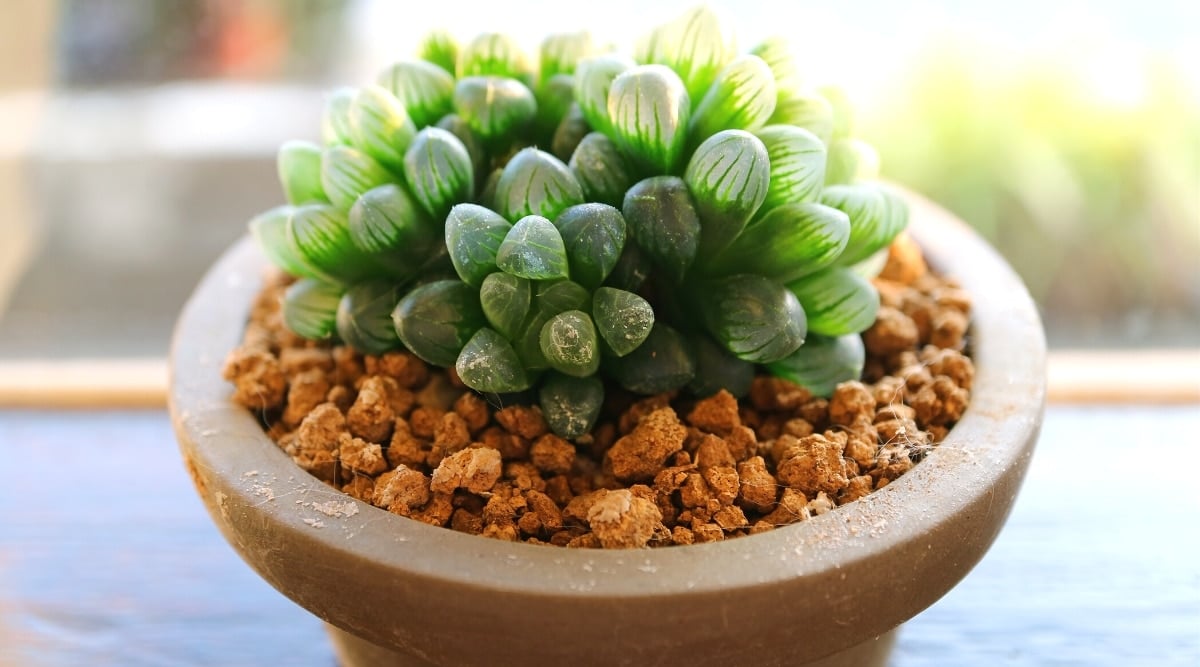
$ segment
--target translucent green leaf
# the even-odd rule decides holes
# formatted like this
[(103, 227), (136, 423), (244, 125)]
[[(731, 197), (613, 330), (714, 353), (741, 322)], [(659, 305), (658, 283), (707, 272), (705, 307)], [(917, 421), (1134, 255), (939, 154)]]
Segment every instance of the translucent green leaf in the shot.
[(592, 315), (597, 329), (603, 339), (617, 356), (625, 356), (641, 345), (649, 334), (655, 322), (655, 312), (646, 300), (634, 293), (610, 287), (599, 287), (593, 295)]
[(328, 204), (308, 204), (294, 209), (287, 222), (286, 231), (292, 256), (300, 259), (308, 269), (302, 274), (317, 278), (325, 282), (336, 282), (349, 283), (370, 276), (379, 270), (367, 254), (358, 248), (352, 239), (346, 214)]
[(635, 292), (639, 290), (651, 272), (652, 267), (649, 259), (636, 243), (627, 242), (616, 264), (606, 280), (605, 285), (628, 291)]
[(899, 196), (878, 183), (862, 183), (853, 185), (835, 185), (826, 187), (821, 194), (821, 203), (842, 211), (848, 216), (850, 225), (847, 246), (836, 261), (840, 265), (848, 266), (862, 261), (888, 246), (907, 224), (907, 205)]
[(478, 330), (462, 349), (457, 358), (455, 368), (462, 382), (476, 391), (488, 393), (508, 393), (522, 391), (529, 388), (531, 383), (514, 348), (502, 335), (485, 327)]
[(603, 406), (605, 393), (603, 382), (597, 377), (578, 378), (558, 373), (549, 373), (539, 389), (539, 403), (548, 426), (558, 436), (567, 439), (574, 439), (589, 433), (595, 424)]
[(697, 148), (685, 170), (684, 179), (695, 202), (701, 225), (700, 255), (709, 256), (724, 248), (738, 236), (763, 203), (769, 187), (771, 167), (766, 148), (756, 136), (741, 130), (726, 130), (714, 134)]
[(418, 132), (404, 157), (404, 176), (412, 192), (426, 213), (436, 219), (444, 219), (453, 204), (468, 201), (474, 194), (474, 169), (471, 158), (466, 148), (456, 136), (448, 131), (435, 127), (427, 127)]
[(335, 90), (326, 98), (321, 121), (321, 132), (322, 142), (327, 146), (342, 144), (350, 144), (352, 140), (349, 122), (349, 109), (358, 91), (354, 88), (344, 87)]
[(824, 143), (815, 135), (807, 130), (789, 125), (771, 125), (756, 131), (756, 135), (766, 146), (771, 166), (770, 185), (762, 211), (786, 204), (814, 201), (818, 198), (825, 179), (826, 151)]
[(682, 179), (672, 176), (658, 176), (641, 180), (627, 191), (622, 210), (630, 235), (645, 254), (675, 282), (680, 283), (697, 255), (701, 231), (700, 221), (687, 187)]
[(578, 62), (592, 55), (594, 47), (590, 33), (585, 32), (549, 35), (541, 44), (540, 55), (539, 82), (543, 84), (558, 75), (574, 75)]
[(369, 280), (352, 285), (342, 297), (337, 308), (336, 327), (338, 335), (343, 341), (362, 353), (379, 355), (399, 347), (400, 343), (391, 316), (400, 297), (400, 290), (395, 282), (390, 280)]
[(568, 277), (568, 259), (562, 237), (552, 222), (539, 215), (529, 215), (517, 221), (507, 233), (496, 254), (496, 265), (505, 272), (520, 277), (535, 280), (544, 280)]
[(732, 55), (732, 50), (724, 33), (721, 21), (709, 8), (702, 6), (691, 10), (670, 24), (656, 37), (651, 61), (667, 65), (677, 72), (684, 83), (691, 99), (695, 100), (704, 94)]
[(624, 388), (635, 393), (650, 395), (666, 392), (687, 385), (695, 377), (695, 363), (686, 340), (674, 329), (657, 321), (643, 344), (626, 356), (606, 358), (605, 371)]
[(379, 85), (390, 91), (406, 110), (408, 115), (417, 128), (422, 128), (432, 124), (451, 111), (455, 81), (453, 77), (437, 64), (423, 60), (409, 60), (395, 63), (380, 73), (376, 80)]
[(418, 286), (402, 298), (391, 315), (398, 335), (408, 349), (426, 362), (443, 367), (454, 366), (461, 350), (476, 332), (486, 324), (476, 290), (465, 283), (453, 280), (440, 280)]
[(778, 96), (775, 110), (769, 121), (770, 125), (793, 125), (810, 131), (828, 146), (833, 134), (833, 108), (825, 98), (812, 91), (781, 91)]
[(759, 57), (768, 65), (776, 84), (776, 88), (779, 92), (799, 90), (803, 82), (796, 64), (795, 59), (785, 39), (778, 36), (773, 36), (751, 48), (749, 53)]
[(723, 389), (740, 398), (748, 394), (756, 371), (755, 364), (739, 359), (731, 354), (725, 347), (717, 343), (707, 334), (698, 333), (690, 338), (696, 366), (695, 378), (688, 384), (689, 392), (698, 397), (708, 397)]
[(619, 210), (605, 204), (589, 203), (568, 207), (552, 221), (561, 234), (566, 249), (572, 279), (586, 287), (595, 288), (602, 284), (618, 261), (626, 242), (626, 224)]
[(667, 67), (660, 65), (641, 65), (625, 71), (612, 81), (607, 103), (608, 116), (611, 121), (611, 136), (618, 147), (641, 168), (651, 173), (674, 174), (686, 146), (688, 122), (690, 117), (690, 103), (687, 91), (678, 75)]
[(771, 374), (796, 383), (809, 389), (814, 395), (830, 397), (839, 383), (860, 379), (865, 363), (865, 349), (861, 336), (854, 333), (835, 337), (812, 335), (794, 354), (766, 366)]
[(776, 91), (774, 78), (769, 67), (763, 60), (753, 55), (741, 55), (729, 63), (719, 74), (697, 106), (691, 118), (689, 131), (694, 145), (723, 129), (743, 129), (752, 131), (762, 128), (771, 116), (776, 106)]
[(349, 227), (351, 238), (356, 246), (386, 265), (392, 277), (405, 278), (414, 275), (430, 258), (435, 244), (441, 237), (439, 226), (422, 208), (407, 188), (399, 184), (392, 183), (372, 188), (359, 197), (349, 212)]
[(555, 130), (551, 141), (552, 153), (560, 160), (566, 162), (571, 160), (577, 148), (585, 137), (590, 133), (591, 129), (579, 108), (578, 104), (572, 103), (568, 110)]
[(757, 274), (739, 274), (703, 285), (702, 291), (692, 295), (698, 306), (706, 327), (716, 340), (740, 359), (754, 363), (766, 363), (787, 356), (803, 343), (807, 331), (805, 312), (796, 297), (781, 284)]
[(501, 168), (496, 168), (489, 173), (484, 182), (477, 200), (479, 204), (492, 210), (498, 209), (497, 196), (497, 190), (498, 184), (503, 172)]
[(318, 340), (329, 338), (335, 331), (338, 305), (345, 288), (341, 285), (308, 278), (303, 278), (294, 283), (285, 291), (282, 307), (283, 322), (289, 330), (307, 339)]
[(512, 222), (531, 215), (552, 219), (568, 207), (583, 203), (583, 194), (579, 184), (568, 167), (551, 154), (529, 146), (512, 157), (504, 168), (496, 188), (497, 211)]
[(843, 138), (851, 136), (854, 130), (854, 118), (853, 107), (845, 93), (841, 88), (834, 86), (823, 86), (816, 91), (828, 101), (833, 111), (833, 120), (832, 139)]
[(536, 284), (534, 298), (534, 308), (540, 313), (548, 317), (570, 310), (590, 310), (591, 294), (586, 288), (570, 280), (556, 280), (552, 281), (540, 281)]
[(539, 341), (542, 352), (551, 368), (567, 375), (575, 377), (585, 377), (595, 374), (599, 367), (600, 359), (599, 345), (596, 330), (589, 315), (579, 310), (569, 310), (551, 317), (541, 329)]
[(314, 143), (290, 139), (280, 146), (277, 157), (277, 168), (278, 176), (288, 203), (295, 205), (317, 202), (322, 203), (328, 201), (321, 184), (321, 171), (322, 149)]
[(434, 64), (452, 76), (456, 74), (456, 66), (460, 47), (456, 39), (450, 34), (443, 30), (436, 30), (427, 34), (422, 40), (417, 52), (420, 59)]
[(532, 296), (530, 281), (501, 271), (497, 271), (488, 275), (483, 281), (480, 290), (480, 303), (485, 316), (492, 327), (507, 338), (514, 339), (520, 335), (522, 323), (526, 320), (531, 308)]
[(813, 273), (833, 263), (842, 253), (850, 236), (850, 219), (840, 210), (819, 204), (808, 202), (799, 204), (788, 204), (772, 209), (746, 229), (733, 243), (710, 262), (708, 268), (711, 273), (716, 274), (750, 271), (785, 282)]
[(522, 326), (520, 335), (512, 342), (518, 356), (526, 370), (532, 372), (538, 372), (549, 368), (549, 364), (541, 349), (540, 340), (541, 329), (553, 315), (545, 313), (533, 307)]
[(367, 86), (358, 91), (352, 102), (348, 113), (351, 138), (354, 146), (383, 165), (398, 170), (402, 165), (404, 153), (417, 131), (416, 126), (403, 105), (391, 92), (379, 86)]
[(477, 182), (484, 174), (484, 168), (487, 163), (487, 152), (480, 137), (470, 126), (466, 121), (456, 114), (448, 114), (437, 122), (437, 127), (453, 134), (463, 145), (470, 157), (474, 173)]
[(496, 260), (499, 248), (513, 226), (500, 215), (485, 207), (473, 204), (458, 204), (452, 208), (445, 222), (445, 244), (456, 272), (466, 284), (480, 286), (487, 275), (498, 270)]
[(471, 40), (460, 52), (457, 64), (457, 75), (459, 79), (477, 76), (492, 76), (519, 79), (528, 74), (530, 70), (524, 54), (516, 41), (507, 35), (496, 33), (483, 33)]
[(846, 184), (877, 178), (879, 173), (879, 156), (873, 147), (865, 141), (852, 138), (842, 138), (831, 141), (828, 151), (828, 163), (825, 179), (825, 185)]
[(295, 206), (286, 205), (273, 208), (258, 215), (249, 221), (248, 226), (249, 231), (270, 263), (294, 277), (313, 277), (302, 258), (293, 247), (288, 237), (287, 228), (288, 220), (295, 210)]
[(574, 80), (571, 75), (563, 74), (558, 74), (543, 82), (535, 93), (537, 104), (537, 110), (534, 122), (535, 141), (542, 145), (549, 145), (553, 138), (555, 132), (564, 119), (574, 103), (573, 96)]
[(611, 123), (608, 112), (608, 98), (612, 83), (617, 76), (635, 66), (634, 62), (624, 57), (613, 54), (607, 54), (582, 60), (577, 65), (574, 79), (575, 83), (574, 98), (587, 122), (594, 130), (611, 135)]
[(537, 112), (537, 102), (532, 92), (522, 83), (515, 79), (496, 76), (473, 76), (458, 80), (453, 99), (455, 112), (486, 142), (509, 137), (521, 130), (533, 120)]
[(368, 155), (352, 147), (340, 145), (325, 148), (322, 156), (321, 173), (322, 186), (329, 200), (334, 206), (343, 211), (348, 211), (362, 193), (381, 185), (394, 182), (396, 178), (388, 169)]
[(571, 156), (569, 166), (578, 181), (587, 200), (620, 207), (623, 203), (626, 192), (636, 180), (632, 171), (613, 142), (605, 135), (600, 132), (591, 132), (584, 137)]
[(824, 336), (838, 336), (864, 331), (874, 322), (879, 306), (879, 294), (869, 281), (845, 267), (831, 267), (789, 283), (787, 287), (797, 296), (805, 310), (810, 331)]

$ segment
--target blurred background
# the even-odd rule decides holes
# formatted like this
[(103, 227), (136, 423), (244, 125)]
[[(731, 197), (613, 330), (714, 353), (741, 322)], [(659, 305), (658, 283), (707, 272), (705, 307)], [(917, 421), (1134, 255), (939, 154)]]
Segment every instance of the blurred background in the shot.
[[(180, 306), (207, 266), (242, 233), (249, 217), (282, 201), (272, 162), (277, 144), (288, 138), (316, 139), (324, 90), (367, 81), (390, 61), (410, 55), (426, 30), (443, 26), (463, 39), (483, 30), (510, 31), (534, 53), (545, 31), (587, 28), (602, 41), (631, 45), (630, 16), (642, 25), (671, 19), (694, 2), (492, 2), (418, 3), (357, 0), (7, 0), (0, 7), (0, 359), (163, 356)], [(775, 33), (789, 38), (808, 78), (840, 85), (858, 109), (858, 134), (879, 148), (885, 176), (924, 193), (955, 212), (989, 238), (1021, 274), (1042, 308), (1051, 344), (1059, 348), (1200, 347), (1200, 12), (1200, 3), (1147, 0), (1139, 3), (1012, 0), (1002, 5), (947, 1), (741, 2), (710, 2), (729, 22), (743, 48)]]

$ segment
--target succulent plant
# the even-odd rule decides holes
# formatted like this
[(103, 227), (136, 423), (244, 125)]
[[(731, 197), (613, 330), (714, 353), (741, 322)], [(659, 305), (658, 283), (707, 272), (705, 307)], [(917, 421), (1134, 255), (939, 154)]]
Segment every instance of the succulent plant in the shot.
[(742, 396), (756, 372), (774, 373), (825, 394), (863, 370), (861, 332), (873, 322), (880, 299), (869, 281), (871, 265), (908, 222), (904, 201), (875, 178), (879, 158), (867, 143), (853, 137), (848, 105), (837, 90), (807, 87), (781, 39), (771, 39), (739, 55), (709, 9), (696, 9), (648, 34), (632, 57), (599, 52), (587, 33), (552, 35), (540, 47), (540, 67), (535, 71), (515, 40), (487, 33), (461, 46), (445, 33), (433, 33), (420, 45), (420, 58), (391, 64), (369, 85), (330, 94), (321, 127), (322, 145), (294, 140), (281, 147), (277, 167), (287, 203), (252, 219), (250, 229), (271, 261), (298, 279), (285, 295), (284, 320), (296, 333), (309, 338), (337, 338), (367, 354), (406, 349), (432, 365), (454, 368), (465, 384), (486, 395), (518, 394), (539, 403), (553, 431), (571, 439), (587, 433), (600, 413), (607, 385), (645, 394), (682, 389), (705, 395), (723, 388)]

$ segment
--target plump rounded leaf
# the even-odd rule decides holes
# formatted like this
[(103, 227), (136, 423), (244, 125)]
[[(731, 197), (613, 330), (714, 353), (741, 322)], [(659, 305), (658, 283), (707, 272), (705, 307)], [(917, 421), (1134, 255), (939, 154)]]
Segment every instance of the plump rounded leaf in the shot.
[(660, 63), (671, 67), (682, 78), (691, 99), (699, 99), (708, 89), (730, 57), (732, 50), (720, 19), (708, 7), (700, 6), (687, 12), (667, 26), (655, 37), (649, 62)]
[(427, 34), (422, 40), (417, 52), (420, 59), (434, 64), (452, 76), (455, 74), (460, 47), (456, 39), (449, 33), (443, 30), (435, 30)]
[(827, 336), (838, 336), (864, 331), (874, 322), (879, 306), (879, 294), (869, 281), (845, 267), (831, 267), (787, 284), (787, 286), (799, 299), (807, 315), (810, 332)]
[(393, 280), (369, 280), (352, 285), (342, 297), (337, 308), (336, 321), (337, 332), (342, 341), (363, 353), (377, 355), (398, 348), (400, 344), (391, 316), (400, 297), (400, 290)]
[(818, 198), (825, 179), (826, 149), (820, 139), (810, 132), (801, 128), (788, 125), (770, 125), (754, 133), (766, 146), (771, 166), (770, 185), (762, 211), (786, 204), (814, 201)]
[(480, 299), (482, 310), (490, 325), (497, 331), (510, 340), (518, 337), (531, 308), (532, 292), (530, 281), (501, 271), (497, 271), (490, 274), (484, 279), (480, 288)]
[(583, 203), (583, 191), (569, 168), (551, 154), (529, 146), (512, 157), (504, 168), (496, 189), (497, 212), (514, 222), (527, 216), (534, 215), (552, 219), (568, 207)]
[(404, 156), (404, 176), (412, 192), (426, 213), (437, 219), (443, 219), (454, 204), (468, 201), (474, 194), (474, 169), (471, 158), (466, 148), (456, 136), (448, 131), (435, 127), (426, 127), (417, 134)]
[(619, 207), (623, 204), (626, 191), (635, 183), (634, 174), (615, 144), (605, 135), (600, 132), (591, 132), (584, 137), (571, 156), (569, 166), (579, 183), (587, 201), (597, 202)]
[(314, 277), (289, 240), (287, 230), (288, 220), (296, 209), (292, 206), (286, 205), (273, 208), (258, 215), (251, 219), (248, 224), (249, 231), (268, 260), (275, 266), (295, 277)]
[(463, 383), (477, 391), (487, 393), (508, 393), (522, 391), (530, 387), (530, 381), (520, 360), (510, 342), (497, 332), (485, 327), (478, 330), (460, 351), (455, 364), (455, 369)]
[(322, 142), (327, 146), (342, 144), (350, 144), (352, 140), (349, 121), (349, 109), (357, 93), (356, 89), (348, 87), (342, 87), (332, 92), (326, 97), (321, 122), (321, 132)]
[(530, 215), (520, 219), (509, 231), (500, 245), (496, 257), (496, 265), (505, 272), (520, 277), (535, 280), (545, 280), (568, 277), (568, 259), (562, 237), (553, 223), (541, 216)]
[(835, 139), (830, 143), (828, 151), (828, 163), (825, 178), (825, 185), (844, 184), (877, 178), (879, 173), (879, 156), (873, 147), (865, 141), (852, 138)]
[(329, 200), (334, 206), (343, 211), (348, 211), (360, 195), (371, 189), (381, 185), (394, 182), (396, 179), (390, 171), (369, 155), (349, 146), (338, 145), (325, 148), (322, 156), (321, 171), (322, 186)]
[(540, 49), (539, 74), (539, 81), (543, 83), (558, 75), (570, 75), (574, 74), (579, 61), (592, 55), (594, 48), (593, 41), (590, 34), (586, 32), (576, 32), (574, 33), (554, 34), (547, 37), (542, 43)]
[(708, 334), (695, 334), (690, 340), (694, 354), (696, 369), (695, 377), (688, 385), (688, 390), (697, 397), (708, 397), (723, 389), (740, 398), (748, 394), (756, 371), (755, 364), (739, 359), (731, 354), (726, 348), (715, 342)]
[(558, 436), (567, 439), (574, 439), (589, 433), (596, 422), (603, 406), (605, 394), (603, 382), (597, 377), (578, 378), (558, 373), (549, 373), (539, 389), (539, 403), (548, 426)]
[(657, 176), (642, 180), (629, 189), (625, 197), (622, 210), (630, 235), (642, 251), (676, 283), (680, 283), (696, 256), (699, 247), (701, 224), (688, 188), (682, 179), (672, 176)]
[(532, 121), (537, 112), (537, 102), (532, 92), (522, 83), (515, 79), (496, 76), (472, 76), (458, 81), (455, 88), (453, 101), (456, 114), (465, 120), (470, 128), (480, 135), (485, 142), (511, 136)]
[(645, 299), (634, 293), (610, 287), (599, 287), (593, 295), (592, 315), (597, 329), (603, 339), (617, 356), (625, 356), (641, 345), (649, 334), (655, 322), (655, 314), (653, 309)]
[(613, 80), (619, 75), (635, 66), (633, 61), (614, 53), (584, 59), (578, 63), (574, 78), (575, 85), (574, 98), (587, 122), (594, 130), (607, 134), (611, 133), (611, 123), (608, 113), (608, 97)]
[(277, 173), (286, 198), (290, 204), (297, 205), (316, 202), (321, 203), (328, 201), (321, 184), (321, 172), (322, 148), (310, 142), (295, 140), (290, 140), (283, 143), (277, 154)]
[(498, 270), (496, 260), (499, 248), (513, 226), (500, 215), (485, 207), (473, 204), (458, 204), (452, 208), (445, 222), (445, 244), (456, 272), (466, 284), (480, 286), (487, 275)]
[(663, 174), (674, 174), (686, 146), (688, 122), (690, 117), (690, 102), (686, 88), (676, 73), (663, 65), (641, 65), (625, 71), (612, 80), (607, 103), (608, 115), (611, 121), (611, 136), (619, 148), (635, 162), (638, 167), (652, 173)]
[(833, 108), (825, 98), (813, 91), (781, 91), (778, 96), (775, 110), (768, 123), (774, 125), (793, 125), (810, 131), (828, 146), (833, 134)]
[(575, 377), (586, 377), (595, 374), (599, 367), (600, 353), (596, 330), (589, 315), (579, 310), (569, 310), (551, 317), (541, 329), (539, 340), (541, 350), (551, 368), (567, 375)]
[(537, 110), (534, 122), (534, 134), (536, 142), (546, 146), (550, 144), (557, 129), (567, 115), (573, 104), (573, 93), (574, 81), (571, 75), (559, 74), (552, 77), (541, 85), (535, 93), (537, 104)]
[(840, 383), (861, 378), (865, 362), (865, 349), (861, 336), (853, 333), (841, 336), (833, 337), (813, 335), (794, 353), (785, 358), (767, 365), (767, 369), (771, 374), (796, 383), (809, 389), (814, 395), (829, 397)]
[(430, 259), (435, 243), (441, 240), (441, 230), (404, 186), (392, 183), (373, 188), (359, 197), (349, 211), (349, 227), (351, 238), (355, 245), (386, 266), (393, 277), (404, 278), (414, 275)]
[(554, 132), (551, 143), (552, 153), (560, 160), (566, 162), (570, 160), (585, 137), (590, 133), (591, 129), (579, 108), (578, 104), (572, 103)]
[(771, 167), (766, 148), (756, 136), (741, 130), (726, 130), (714, 134), (697, 148), (685, 170), (684, 179), (695, 202), (701, 225), (701, 256), (708, 256), (724, 248), (738, 236), (763, 203), (769, 187)]
[(633, 292), (639, 290), (651, 272), (652, 267), (649, 259), (636, 243), (627, 242), (616, 264), (606, 280), (605, 285)]
[(620, 211), (609, 205), (596, 203), (586, 203), (567, 208), (552, 221), (561, 234), (566, 249), (572, 279), (584, 286), (593, 289), (601, 285), (615, 266), (624, 248), (626, 239), (626, 225)]
[(692, 295), (698, 306), (706, 327), (716, 340), (740, 359), (754, 363), (765, 363), (785, 357), (802, 344), (807, 331), (805, 312), (794, 295), (781, 284), (757, 274), (739, 274), (703, 285), (703, 291)]
[(399, 338), (409, 350), (428, 363), (443, 367), (454, 366), (463, 347), (486, 322), (480, 305), (477, 291), (465, 283), (454, 280), (441, 280), (419, 285), (401, 299), (391, 315)]
[(457, 64), (457, 75), (459, 79), (477, 76), (493, 76), (517, 79), (529, 73), (529, 67), (519, 44), (510, 36), (498, 33), (483, 33), (471, 40), (460, 52)]
[(753, 131), (765, 126), (776, 106), (776, 91), (774, 78), (770, 69), (764, 61), (755, 55), (739, 55), (722, 70), (697, 106), (691, 118), (689, 131), (693, 139), (693, 145), (724, 129), (742, 129)]
[(536, 284), (534, 296), (534, 310), (548, 317), (570, 310), (590, 310), (591, 294), (586, 288), (570, 280), (557, 280), (553, 281), (541, 281)]
[(778, 36), (773, 36), (756, 45), (750, 49), (749, 53), (759, 57), (768, 65), (776, 84), (776, 89), (782, 94), (786, 91), (799, 90), (802, 84), (802, 80), (793, 55), (786, 40)]
[(403, 105), (390, 91), (379, 86), (367, 86), (358, 91), (351, 104), (349, 111), (349, 125), (353, 145), (382, 164), (395, 169), (401, 168), (404, 152), (418, 130), (416, 126)]
[(769, 211), (746, 229), (733, 243), (710, 262), (707, 268), (714, 274), (743, 272), (747, 270), (785, 282), (813, 273), (833, 263), (842, 253), (850, 236), (850, 219), (840, 210), (819, 204), (809, 203), (783, 205)]
[(358, 248), (352, 239), (347, 214), (327, 204), (309, 204), (294, 209), (287, 222), (286, 233), (291, 249), (292, 256), (299, 258), (307, 268), (304, 274), (318, 278), (326, 282), (353, 282), (378, 272), (378, 268), (364, 251)]
[(318, 340), (329, 338), (335, 332), (337, 311), (345, 286), (306, 278), (293, 283), (285, 292), (282, 307), (283, 322), (289, 330), (307, 339)]
[(438, 65), (424, 60), (409, 60), (395, 63), (380, 73), (376, 81), (398, 99), (417, 128), (422, 128), (434, 123), (443, 116), (451, 111), (455, 82), (453, 77)]
[(462, 144), (469, 154), (473, 168), (473, 173), (478, 181), (484, 173), (484, 168), (487, 162), (487, 152), (480, 137), (470, 126), (466, 121), (456, 114), (448, 114), (437, 122), (437, 127), (453, 134)]
[(674, 329), (657, 321), (643, 344), (625, 357), (612, 357), (605, 360), (605, 371), (624, 388), (635, 393), (649, 395), (658, 394), (685, 386), (693, 380), (696, 371), (695, 362), (686, 340)]
[(907, 207), (904, 201), (889, 189), (877, 183), (861, 183), (853, 185), (836, 185), (825, 187), (821, 196), (822, 204), (838, 209), (848, 216), (850, 225), (847, 246), (836, 261), (840, 265), (851, 265), (861, 262), (889, 245), (907, 224)]

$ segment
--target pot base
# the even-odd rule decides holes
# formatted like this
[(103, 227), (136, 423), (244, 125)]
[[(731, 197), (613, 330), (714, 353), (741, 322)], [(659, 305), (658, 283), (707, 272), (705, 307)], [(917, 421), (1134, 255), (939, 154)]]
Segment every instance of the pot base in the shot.
[[(342, 667), (436, 667), (436, 664), (414, 655), (391, 650), (360, 638), (325, 622), (326, 630), (330, 637), (338, 664)], [(795, 667), (886, 667), (900, 628), (895, 628), (884, 634), (833, 655)], [(532, 659), (528, 664), (537, 664)]]

